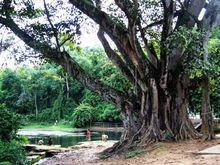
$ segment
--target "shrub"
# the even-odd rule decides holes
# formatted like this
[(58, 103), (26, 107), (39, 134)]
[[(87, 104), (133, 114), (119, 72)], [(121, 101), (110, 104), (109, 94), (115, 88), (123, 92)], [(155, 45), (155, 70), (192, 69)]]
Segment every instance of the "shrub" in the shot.
[(0, 139), (4, 141), (10, 141), (16, 135), (16, 131), (20, 128), (23, 123), (22, 117), (19, 115), (10, 110), (7, 109), (4, 105), (5, 104), (0, 104)]
[(73, 122), (73, 126), (76, 127), (84, 127), (88, 125), (89, 125), (92, 120), (92, 113), (93, 107), (86, 103), (83, 103), (79, 105), (74, 111), (71, 117), (71, 118)]
[(30, 143), (29, 139), (25, 136), (23, 135), (19, 135), (18, 139), (20, 143), (25, 144), (29, 144)]
[(52, 108), (45, 108), (47, 109), (43, 109), (41, 113), (39, 113), (36, 119), (36, 121), (41, 122), (45, 122), (45, 121), (49, 123), (55, 122), (59, 117), (60, 116), (59, 111), (54, 112), (54, 109)]
[(19, 165), (27, 164), (26, 158), (25, 156), (25, 152), (24, 150), (18, 141), (14, 140), (13, 140), (9, 142), (4, 142), (0, 140), (0, 164), (4, 165), (8, 164)]
[(121, 120), (120, 113), (114, 106), (107, 103), (101, 103), (103, 104), (99, 104), (101, 105), (97, 107), (102, 109), (102, 113), (100, 113), (99, 119), (100, 117), (101, 121), (114, 122), (120, 122)]

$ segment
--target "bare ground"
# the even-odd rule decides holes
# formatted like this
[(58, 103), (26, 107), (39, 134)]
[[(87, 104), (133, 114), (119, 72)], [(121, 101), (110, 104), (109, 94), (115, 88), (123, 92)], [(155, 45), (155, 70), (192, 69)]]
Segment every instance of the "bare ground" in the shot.
[(218, 144), (220, 144), (220, 138), (215, 139), (215, 140), (207, 142), (200, 140), (183, 141), (174, 143), (165, 142), (163, 143), (158, 143), (153, 151), (148, 152), (146, 151), (132, 158), (126, 158), (126, 156), (119, 156), (106, 159), (102, 160), (98, 158), (97, 153), (98, 153), (111, 146), (115, 143), (114, 141), (102, 142), (86, 142), (81, 145), (76, 147), (74, 151), (69, 152), (60, 154), (49, 159), (39, 165), (148, 165), (180, 165), (216, 165), (220, 164), (220, 155), (200, 155), (196, 154), (196, 152)]

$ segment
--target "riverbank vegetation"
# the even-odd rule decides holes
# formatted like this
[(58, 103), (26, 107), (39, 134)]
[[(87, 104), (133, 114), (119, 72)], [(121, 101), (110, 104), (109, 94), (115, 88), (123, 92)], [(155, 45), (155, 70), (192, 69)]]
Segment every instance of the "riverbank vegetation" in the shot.
[[(72, 125), (72, 127), (85, 127), (95, 121), (110, 122), (121, 122), (120, 114), (114, 106), (100, 100), (99, 97), (81, 85), (75, 80), (67, 75), (62, 69), (54, 64), (45, 63), (34, 67), (29, 67), (25, 66), (17, 68), (16, 70), (8, 69), (1, 69), (0, 74), (0, 101), (5, 104), (5, 106), (26, 117), (30, 123), (38, 123), (41, 125), (57, 125), (59, 122), (59, 126), (63, 127)], [(94, 49), (81, 50), (78, 57), (83, 66), (94, 75), (102, 77), (103, 81), (119, 89), (126, 88), (128, 84), (124, 78), (119, 76), (118, 70), (107, 60), (103, 51), (97, 48), (92, 48)]]
[[(93, 122), (121, 122), (122, 119), (118, 110), (112, 105), (106, 102), (104, 102), (94, 93), (84, 87), (74, 79), (67, 75), (61, 67), (58, 67), (54, 64), (44, 63), (34, 67), (22, 66), (18, 67), (16, 70), (7, 68), (0, 70), (0, 101), (8, 108), (19, 114), (23, 115), (26, 119), (26, 128), (41, 128), (45, 127), (53, 129), (60, 129), (89, 126)], [(101, 48), (90, 48), (72, 53), (78, 53), (77, 57), (83, 68), (90, 72), (92, 75), (100, 77), (104, 82), (120, 90), (128, 90), (130, 86), (129, 82), (123, 77), (121, 77), (119, 71), (111, 63), (107, 58), (104, 52)], [(212, 83), (211, 104), (215, 117), (219, 117), (220, 113), (218, 110), (220, 106), (219, 91), (218, 85), (220, 81), (216, 78), (212, 78)], [(190, 91), (190, 101), (189, 105), (191, 114), (198, 114), (201, 110), (201, 101), (202, 88), (200, 88)], [(214, 36), (210, 41), (210, 54), (215, 56), (217, 50), (218, 42), (217, 37)], [(194, 69), (191, 77), (198, 76), (202, 73), (200, 69)]]
[(0, 113), (1, 111), (0, 120), (0, 164), (3, 165), (21, 164), (22, 165), (27, 163), (27, 162), (24, 149), (23, 150), (22, 144), (25, 142), (22, 137), (20, 138), (16, 133), (19, 128), (21, 128), (22, 124), (22, 117), (6, 107), (4, 105), (0, 104)]

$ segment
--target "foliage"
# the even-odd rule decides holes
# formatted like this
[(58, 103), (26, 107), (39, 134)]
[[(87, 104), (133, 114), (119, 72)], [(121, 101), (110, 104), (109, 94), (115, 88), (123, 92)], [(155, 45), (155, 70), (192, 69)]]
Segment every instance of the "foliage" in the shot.
[(89, 104), (83, 103), (79, 105), (74, 111), (71, 117), (71, 118), (73, 122), (73, 126), (76, 127), (83, 127), (87, 126), (91, 123), (92, 119), (92, 114), (93, 106), (92, 108)]
[[(198, 58), (190, 65), (194, 65), (193, 66), (191, 70), (191, 79), (196, 78), (202, 78), (203, 74), (208, 74), (209, 76), (210, 87), (211, 93), (210, 97), (211, 99), (211, 107), (214, 112), (215, 117), (220, 117), (220, 111), (219, 113), (220, 104), (220, 100), (219, 102), (220, 97), (219, 93), (220, 93), (219, 87), (220, 81), (220, 62), (219, 58), (220, 50), (220, 36), (219, 38), (220, 32), (220, 28), (216, 28), (213, 32), (209, 41), (208, 49), (209, 53), (209, 57), (208, 61), (204, 62), (203, 57), (199, 59)], [(201, 100), (202, 94), (201, 87), (197, 88), (197, 89), (190, 91), (190, 102), (189, 104), (191, 112), (195, 113), (199, 113), (201, 110)]]
[(10, 141), (14, 136), (15, 138), (16, 131), (20, 128), (23, 123), (22, 121), (22, 117), (19, 115), (6, 108), (4, 104), (0, 104), (0, 135), (0, 139), (4, 141)]
[(19, 96), (21, 92), (21, 89), (20, 80), (16, 74), (12, 70), (8, 69), (7, 69), (3, 72), (2, 73), (0, 79), (1, 83), (0, 84), (0, 101), (1, 103), (5, 103), (5, 105), (9, 108), (13, 109), (17, 109), (18, 107), (16, 103)]
[(16, 133), (23, 123), (22, 117), (14, 112), (6, 108), (4, 104), (0, 104), (0, 163), (3, 164), (27, 164), (25, 154), (25, 152), (21, 144), (27, 142), (27, 139), (24, 137), (17, 137)]
[(112, 105), (105, 103), (103, 103), (99, 105), (95, 108), (99, 110), (96, 111), (100, 111), (103, 113), (100, 113), (99, 117), (100, 119), (98, 120), (102, 121), (106, 121), (117, 122), (121, 121), (120, 114), (120, 112)]
[(107, 121), (113, 122), (117, 122), (121, 121), (120, 114), (120, 113), (116, 108), (115, 106), (110, 104), (106, 102), (101, 101), (101, 99), (96, 95), (90, 91), (86, 89), (84, 95), (82, 99), (82, 103), (84, 103), (88, 104), (93, 107), (92, 116), (92, 121), (102, 121), (109, 122)]
[[(197, 29), (198, 28), (189, 29), (185, 27), (180, 27), (180, 29), (176, 30), (168, 39), (168, 44), (166, 44), (167, 53), (170, 54), (171, 54), (175, 51), (182, 51), (178, 53), (183, 55), (182, 56), (181, 58), (182, 58), (181, 62), (186, 71), (190, 74), (195, 74), (193, 73), (199, 70), (201, 65), (200, 65), (203, 61), (203, 53), (204, 53), (202, 40), (204, 36), (203, 32)], [(172, 60), (172, 57), (170, 57), (170, 60)]]
[[(63, 119), (72, 121), (70, 117), (76, 108), (82, 103), (88, 104), (93, 109), (91, 121), (121, 121), (120, 114), (114, 106), (102, 101), (99, 97), (92, 92), (84, 88), (75, 80), (69, 78), (70, 92), (70, 96), (67, 100), (65, 90), (65, 78), (63, 70), (53, 64), (46, 63), (33, 68), (25, 67), (21, 67), (14, 71), (9, 69), (1, 70), (0, 75), (0, 81), (1, 91), (0, 89), (1, 101), (8, 107), (15, 107), (20, 114), (28, 114), (30, 120), (37, 122), (48, 122), (53, 123), (57, 120), (58, 122)], [(120, 90), (129, 90), (131, 85), (124, 77), (122, 77), (117, 69), (107, 58), (103, 50), (99, 48), (86, 48), (88, 49), (77, 51), (72, 51), (72, 56), (79, 62), (82, 67), (96, 77), (100, 78), (105, 83)], [(182, 29), (183, 33), (179, 32), (175, 34), (173, 39), (179, 38), (179, 43), (183, 43), (185, 52), (187, 53), (186, 57), (196, 57), (188, 52), (187, 51), (187, 47), (191, 47), (189, 42), (196, 42), (196, 38), (200, 34), (193, 30), (190, 32), (183, 28)], [(218, 110), (219, 104), (220, 106), (217, 86), (219, 82), (217, 75), (215, 74), (219, 70), (213, 69), (211, 70), (216, 70), (213, 74), (211, 102), (216, 116), (219, 116)], [(217, 56), (219, 52), (218, 42), (218, 38), (211, 38), (209, 46), (210, 57), (215, 66), (219, 66), (219, 62)], [(192, 92), (190, 103), (190, 110), (196, 112), (200, 112), (200, 98), (199, 89)], [(201, 64), (197, 64), (196, 68), (190, 66), (195, 64), (192, 63), (189, 67), (192, 69), (192, 77), (199, 77), (202, 73), (200, 68)], [(37, 117), (35, 114), (34, 94), (37, 94), (37, 104), (39, 113)], [(10, 82), (10, 88), (5, 84)], [(152, 41), (155, 45), (157, 41)], [(199, 58), (195, 61), (198, 62)], [(209, 65), (209, 71), (211, 69)]]
[[(89, 104), (92, 107), (94, 107), (92, 114), (92, 121), (120, 121), (120, 115), (116, 108), (108, 103), (103, 101), (96, 95), (92, 92), (86, 89), (75, 80), (69, 77), (61, 68), (53, 64), (46, 63), (33, 67), (22, 66), (15, 70), (7, 69), (2, 69), (0, 73), (0, 84), (1, 102), (5, 104), (8, 107), (16, 107), (17, 112), (28, 117), (32, 122), (45, 122), (54, 123), (55, 121), (68, 120), (73, 121), (69, 119), (76, 107), (83, 103)], [(100, 78), (105, 83), (120, 90), (128, 90), (131, 86), (124, 77), (120, 76), (120, 72), (116, 68), (107, 58), (104, 52), (101, 48), (91, 48), (86, 50), (72, 51), (73, 57), (77, 53), (76, 59), (81, 65), (93, 75)], [(9, 78), (6, 77), (13, 77), (10, 88), (2, 88), (2, 84)], [(67, 99), (66, 78), (68, 79), (69, 91), (69, 96)], [(8, 95), (17, 96), (9, 99)], [(19, 86), (17, 87), (15, 82), (19, 82)], [(38, 112), (36, 115), (36, 109)]]
[(25, 136), (23, 135), (19, 135), (18, 137), (18, 141), (22, 144), (29, 144), (30, 143), (29, 139)]
[(9, 142), (4, 142), (0, 140), (0, 164), (4, 162), (5, 164), (21, 165), (25, 164), (26, 165), (27, 163), (24, 150), (22, 146), (15, 140), (13, 140)]
[[(0, 75), (0, 96), (1, 102), (4, 103), (8, 107), (15, 107), (20, 114), (28, 114), (31, 121), (40, 122), (48, 122), (53, 123), (64, 119), (69, 120), (76, 107), (83, 103), (89, 104), (89, 106), (93, 108), (91, 121), (120, 121), (120, 114), (115, 107), (103, 101), (96, 95), (90, 91), (84, 88), (75, 80), (69, 78), (70, 92), (70, 97), (66, 100), (65, 85), (65, 78), (63, 70), (53, 64), (46, 63), (33, 68), (27, 67), (21, 67), (14, 71), (9, 69), (1, 70)], [(72, 51), (72, 55), (79, 62), (82, 67), (96, 77), (100, 78), (104, 82), (109, 85), (120, 90), (129, 90), (131, 85), (124, 77), (122, 77), (117, 69), (107, 58), (103, 50), (99, 48), (86, 48), (88, 49), (77, 51)], [(187, 54), (187, 47), (191, 47), (189, 42), (195, 42), (196, 38), (200, 34), (193, 30), (190, 32), (183, 28), (183, 34), (179, 32), (173, 38), (179, 38), (179, 43), (185, 43), (184, 50)], [(216, 71), (213, 74), (211, 102), (216, 116), (219, 116), (218, 110), (219, 104), (218, 87), (219, 81), (217, 75), (218, 70), (212, 69)], [(219, 62), (216, 57), (219, 55), (218, 38), (211, 38), (210, 40), (209, 49), (211, 61), (215, 66), (219, 67)], [(200, 112), (200, 98), (199, 89), (194, 91), (190, 98), (190, 110), (196, 112)], [(200, 68), (201, 64), (196, 64), (198, 67), (190, 67), (192, 70), (192, 77), (199, 77), (202, 73)], [(37, 117), (35, 114), (34, 94), (37, 94), (37, 104), (39, 113)], [(10, 88), (6, 88), (6, 83), (10, 82)], [(195, 56), (188, 54), (186, 57), (190, 56), (194, 58)], [(157, 44), (152, 41), (154, 45)], [(198, 62), (199, 58), (195, 61)], [(191, 63), (190, 66), (195, 64)], [(209, 65), (209, 70), (211, 70)]]
[(190, 91), (189, 98), (190, 96), (189, 108), (190, 112), (194, 114), (198, 114), (201, 110), (201, 102), (202, 92), (200, 87), (199, 89)]
[(220, 110), (219, 112), (220, 106), (220, 88), (218, 87), (217, 87), (212, 91), (211, 98), (211, 102), (212, 108), (214, 112), (214, 116), (217, 118), (220, 118)]
[(93, 75), (93, 76), (98, 78), (106, 84), (117, 89), (122, 90), (129, 90), (131, 87), (131, 85), (127, 79), (122, 75), (121, 74), (117, 67), (108, 59), (103, 49), (99, 48), (88, 48), (81, 52), (81, 55), (79, 55), (78, 51), (73, 51), (69, 53), (71, 53), (73, 57), (75, 57), (77, 61), (85, 70)]

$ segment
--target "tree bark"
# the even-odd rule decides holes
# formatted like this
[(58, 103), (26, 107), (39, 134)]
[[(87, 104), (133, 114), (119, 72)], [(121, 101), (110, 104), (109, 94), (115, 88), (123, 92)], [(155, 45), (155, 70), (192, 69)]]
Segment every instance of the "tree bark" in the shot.
[[(213, 126), (214, 126), (213, 120), (213, 116), (210, 103), (210, 96), (209, 81), (209, 77), (207, 73), (204, 73), (202, 83), (202, 99), (201, 111), (202, 127), (203, 139), (206, 140), (210, 140), (214, 138), (215, 134), (214, 135), (214, 130)], [(205, 64), (208, 60), (208, 41), (210, 32), (206, 32), (206, 33), (203, 44), (204, 52), (204, 56), (203, 59)], [(208, 28), (207, 30), (209, 30)]]
[(180, 75), (173, 79), (167, 87), (167, 91), (165, 94), (163, 89), (160, 86), (160, 80), (152, 79), (149, 81), (150, 87), (146, 92), (142, 90), (142, 97), (139, 101), (125, 107), (126, 111), (123, 115), (124, 115), (124, 131), (120, 141), (111, 148), (104, 151), (107, 156), (111, 156), (113, 154), (122, 152), (133, 149), (135, 147), (145, 147), (150, 146), (156, 142), (164, 140), (178, 140), (193, 139), (201, 137), (201, 136), (195, 129), (191, 121), (188, 116), (188, 90), (187, 86), (189, 82), (186, 75)]
[[(201, 113), (202, 123), (202, 127), (203, 139), (206, 140), (210, 140), (214, 138), (215, 134), (214, 135), (213, 120), (213, 116), (210, 104), (210, 96), (209, 81), (209, 77), (208, 73), (204, 73), (203, 75), (202, 90), (202, 106)], [(214, 28), (219, 25), (220, 25), (220, 0), (214, 0), (210, 2), (206, 10), (206, 12), (203, 19), (200, 24), (199, 27), (201, 30), (205, 31), (204, 39), (203, 41), (204, 55), (203, 59), (205, 64), (208, 60), (208, 42), (210, 34), (213, 28)]]
[(38, 94), (34, 93), (34, 100), (35, 108), (35, 112), (36, 118), (38, 115), (38, 110), (37, 99), (37, 95)]
[(213, 125), (214, 127), (213, 119), (213, 115), (210, 104), (209, 81), (207, 76), (205, 76), (203, 81), (202, 88), (202, 108), (201, 112), (202, 124), (202, 130), (201, 128), (203, 135), (203, 139), (205, 140), (209, 140), (214, 139), (215, 133), (214, 135), (214, 130)]
[(64, 76), (65, 87), (66, 99), (68, 100), (69, 99), (70, 89), (68, 77), (68, 75), (66, 72)]

